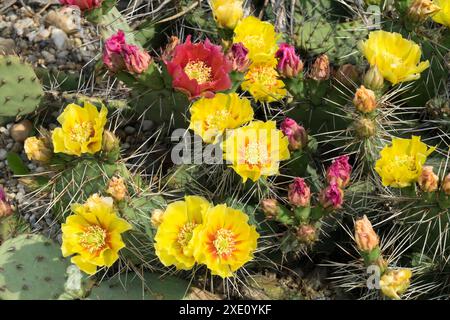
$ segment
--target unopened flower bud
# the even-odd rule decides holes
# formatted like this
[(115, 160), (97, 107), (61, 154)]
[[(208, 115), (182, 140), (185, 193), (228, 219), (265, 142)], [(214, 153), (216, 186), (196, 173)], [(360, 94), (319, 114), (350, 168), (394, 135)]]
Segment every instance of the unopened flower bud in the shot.
[(120, 143), (119, 139), (115, 136), (115, 134), (110, 131), (106, 130), (104, 130), (102, 141), (102, 151), (106, 152), (110, 152), (115, 150), (119, 147)]
[(289, 185), (288, 196), (289, 203), (294, 206), (299, 207), (305, 207), (309, 206), (310, 202), (311, 194), (309, 186), (306, 184), (303, 178), (296, 177), (295, 179), (294, 177), (294, 182)]
[(330, 185), (335, 184), (341, 188), (345, 188), (349, 183), (352, 170), (352, 166), (349, 163), (349, 156), (347, 155), (337, 157), (327, 169), (327, 180)]
[(152, 213), (151, 217), (151, 221), (152, 225), (156, 228), (160, 226), (163, 221), (164, 215), (164, 211), (160, 209), (155, 209)]
[(379, 70), (377, 66), (372, 66), (366, 73), (364, 77), (363, 82), (364, 86), (370, 89), (375, 91), (380, 90), (383, 88), (384, 84), (384, 80), (383, 76)]
[(370, 119), (366, 118), (359, 118), (355, 120), (354, 125), (355, 130), (357, 135), (361, 138), (368, 138), (374, 136), (376, 132), (376, 125), (374, 121)]
[(300, 58), (296, 53), (294, 47), (286, 43), (281, 43), (279, 48), (275, 55), (278, 60), (277, 68), (279, 72), (283, 77), (290, 78), (294, 78), (298, 76), (301, 71), (302, 73), (303, 67), (303, 63)]
[(238, 42), (240, 43), (234, 43), (231, 48), (227, 54), (227, 59), (231, 62), (233, 71), (242, 72), (242, 73), (246, 72), (251, 63), (248, 55), (249, 51), (243, 44), (243, 43)]
[(120, 201), (124, 199), (128, 191), (124, 181), (123, 178), (119, 177), (112, 177), (112, 178), (109, 182), (107, 190), (106, 190), (108, 194), (110, 194), (115, 200)]
[(297, 229), (296, 236), (298, 240), (302, 243), (310, 244), (316, 241), (317, 237), (317, 229), (316, 227), (312, 225), (304, 224), (305, 225), (300, 225)]
[(179, 38), (175, 36), (171, 36), (169, 43), (166, 46), (161, 56), (161, 59), (164, 61), (168, 61), (172, 60), (174, 51), (176, 47), (179, 43)]
[(373, 229), (371, 222), (368, 219), (366, 215), (364, 215), (363, 218), (359, 219), (355, 222), (355, 241), (359, 250), (365, 252), (370, 252), (379, 246), (379, 238)]
[(148, 53), (135, 45), (133, 45), (126, 43), (125, 34), (121, 29), (115, 34), (105, 41), (103, 53), (103, 61), (110, 71), (115, 72), (126, 71), (132, 74), (140, 74), (147, 70), (152, 61), (152, 59)]
[(350, 86), (354, 83), (358, 81), (359, 76), (359, 72), (357, 67), (351, 64), (345, 64), (341, 66), (340, 66), (334, 77), (337, 81), (345, 86), (349, 87)]
[(439, 177), (433, 172), (433, 167), (431, 166), (423, 166), (422, 168), (422, 172), (418, 179), (418, 183), (420, 187), (420, 189), (424, 192), (433, 192), (437, 190), (438, 188)]
[(315, 61), (310, 72), (310, 78), (311, 78), (317, 81), (321, 81), (328, 80), (330, 77), (331, 70), (328, 56), (325, 54), (321, 54)]
[(448, 174), (444, 179), (442, 183), (442, 189), (446, 195), (450, 195), (450, 174)]
[(320, 192), (319, 197), (319, 201), (323, 208), (326, 209), (332, 209), (336, 210), (341, 208), (343, 203), (344, 198), (344, 194), (343, 190), (339, 188), (340, 187), (336, 184), (331, 184), (328, 186)]
[(30, 137), (25, 140), (24, 145), (24, 150), (29, 160), (45, 163), (49, 162), (52, 157), (53, 153), (50, 146), (49, 146), (47, 141), (44, 138)]
[(279, 211), (278, 204), (277, 200), (273, 199), (263, 199), (261, 202), (261, 208), (266, 216), (266, 217), (270, 219), (274, 218), (278, 215)]
[(103, 0), (59, 0), (59, 2), (63, 5), (77, 6), (78, 7), (83, 11), (87, 10), (91, 10), (100, 7), (102, 4)]
[(440, 11), (442, 9), (437, 5), (432, 2), (434, 1), (428, 0), (414, 0), (410, 6), (408, 12), (408, 16), (413, 22), (417, 22), (418, 23), (423, 22), (429, 17)]
[(381, 278), (379, 282), (380, 288), (383, 294), (391, 299), (400, 300), (400, 296), (407, 290), (410, 284), (410, 279), (412, 276), (412, 271), (408, 269), (399, 269), (395, 270), (389, 270), (384, 273)]
[(363, 84), (360, 88), (358, 88), (356, 92), (354, 97), (353, 102), (357, 110), (363, 113), (370, 113), (374, 111), (376, 109), (377, 105), (377, 101), (375, 93), (372, 90), (365, 88)]
[(215, 21), (219, 27), (224, 28), (230, 29), (234, 29), (244, 14), (243, 9), (243, 0), (211, 0), (212, 9)]
[(280, 128), (284, 135), (288, 137), (289, 145), (289, 149), (294, 150), (298, 150), (303, 148), (307, 146), (308, 140), (308, 136), (305, 129), (301, 126), (294, 120), (290, 118), (285, 118), (281, 124)]
[(9, 216), (13, 213), (13, 209), (8, 200), (5, 192), (3, 188), (0, 185), (0, 218), (3, 217)]

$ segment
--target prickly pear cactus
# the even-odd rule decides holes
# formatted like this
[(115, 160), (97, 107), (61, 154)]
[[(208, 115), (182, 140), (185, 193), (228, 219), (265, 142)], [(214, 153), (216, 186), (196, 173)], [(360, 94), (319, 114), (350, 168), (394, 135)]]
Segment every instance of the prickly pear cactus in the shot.
[(41, 85), (32, 67), (28, 64), (22, 61), (19, 57), (10, 55), (0, 56), (0, 117), (13, 117), (30, 113), (34, 111), (38, 106), (44, 93)]
[(62, 173), (55, 177), (53, 187), (53, 192), (57, 200), (53, 208), (53, 212), (54, 216), (63, 221), (67, 215), (71, 213), (70, 209), (71, 203), (82, 203), (91, 195), (106, 190), (109, 180), (116, 174), (125, 179), (129, 178), (129, 173), (125, 165), (121, 163), (114, 164), (106, 163), (102, 163), (95, 160), (84, 160), (77, 163), (74, 167), (66, 169)]
[(189, 283), (176, 277), (164, 276), (154, 273), (147, 272), (142, 275), (134, 274), (121, 275), (121, 276), (112, 278), (106, 281), (102, 281), (98, 286), (93, 288), (88, 298), (91, 300), (120, 300), (124, 299), (129, 300), (179, 300), (184, 298), (189, 288)]
[(64, 292), (64, 288), (66, 269), (69, 263), (66, 259), (62, 257), (60, 248), (57, 244), (41, 235), (24, 234), (6, 241), (0, 247), (0, 299), (4, 300), (55, 299)]

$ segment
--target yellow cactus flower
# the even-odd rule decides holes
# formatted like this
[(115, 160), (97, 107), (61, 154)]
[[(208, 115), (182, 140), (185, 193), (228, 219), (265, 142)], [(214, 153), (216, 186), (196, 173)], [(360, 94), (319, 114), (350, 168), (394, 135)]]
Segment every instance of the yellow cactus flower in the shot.
[(103, 201), (101, 197), (97, 196), (85, 204), (76, 204), (71, 207), (74, 214), (68, 217), (61, 227), (62, 231), (62, 253), (64, 257), (72, 256), (71, 261), (87, 274), (95, 274), (98, 267), (110, 267), (119, 257), (118, 252), (125, 246), (121, 234), (126, 231), (131, 229), (131, 225), (123, 219), (118, 217), (113, 207), (107, 200)]
[(441, 10), (436, 13), (436, 14), (432, 16), (432, 19), (436, 22), (450, 28), (450, 1), (448, 0), (434, 0), (434, 4), (440, 7)]
[(421, 142), (419, 136), (412, 136), (411, 139), (393, 138), (391, 147), (386, 145), (380, 153), (380, 158), (375, 165), (375, 169), (382, 179), (382, 185), (400, 188), (409, 186), (417, 181), (422, 171), (422, 167), (425, 163), (428, 156), (430, 154), (435, 150), (435, 147), (428, 147), (425, 143)]
[(233, 129), (238, 127), (249, 121), (253, 120), (254, 113), (249, 100), (245, 98), (241, 98), (235, 93), (228, 94), (218, 93), (212, 98), (202, 98), (196, 101), (192, 106), (190, 110), (191, 116), (190, 128), (198, 135), (202, 137), (203, 141), (207, 143), (214, 143), (221, 134), (227, 129)]
[(422, 52), (420, 47), (412, 41), (403, 38), (401, 34), (388, 32), (380, 30), (371, 32), (368, 39), (360, 44), (360, 48), (371, 66), (377, 66), (383, 77), (389, 81), (394, 85), (401, 82), (416, 80), (420, 78), (420, 73), (429, 67), (429, 60), (420, 62)]
[(242, 43), (249, 51), (249, 59), (254, 63), (262, 63), (273, 60), (278, 49), (277, 41), (279, 36), (275, 31), (274, 26), (268, 22), (264, 22), (253, 16), (249, 16), (240, 21), (234, 30), (234, 34), (233, 43)]
[(280, 161), (289, 159), (290, 155), (288, 147), (289, 145), (288, 139), (281, 131), (277, 129), (275, 121), (269, 121), (265, 122), (259, 121), (253, 121), (247, 126), (233, 130), (227, 135), (225, 140), (222, 144), (222, 148), (224, 152), (224, 159), (231, 163), (231, 167), (241, 176), (244, 183), (249, 177), (252, 181), (256, 181), (262, 176), (269, 176), (278, 174)]
[(386, 296), (392, 299), (399, 300), (401, 299), (400, 296), (402, 294), (407, 290), (410, 284), (410, 279), (412, 276), (412, 271), (408, 269), (399, 269), (397, 270), (389, 270), (383, 274), (379, 282), (382, 293)]
[(37, 161), (38, 162), (46, 163), (51, 160), (52, 154), (52, 150), (48, 147), (46, 142), (44, 138), (30, 137), (25, 140), (24, 145), (24, 149), (27, 156), (29, 160)]
[(233, 273), (249, 261), (253, 259), (253, 253), (257, 247), (257, 240), (259, 237), (255, 227), (248, 224), (248, 216), (242, 211), (227, 207), (224, 203), (209, 209), (206, 214), (206, 218), (202, 226), (194, 231), (193, 241), (195, 244), (194, 255), (197, 262), (205, 265), (211, 270), (213, 275), (218, 275), (223, 278), (233, 276)]
[(222, 28), (234, 29), (239, 21), (240, 21), (243, 15), (243, 0), (211, 0), (211, 5), (214, 17), (217, 24)]
[(62, 153), (79, 156), (84, 153), (94, 154), (102, 149), (102, 139), (104, 127), (106, 123), (107, 109), (103, 106), (99, 112), (95, 106), (88, 102), (85, 102), (83, 107), (73, 104), (69, 104), (61, 115), (57, 119), (62, 127), (54, 129), (52, 137), (55, 153)]
[(187, 270), (192, 268), (195, 263), (193, 252), (194, 244), (192, 240), (193, 232), (197, 228), (203, 223), (205, 212), (211, 205), (205, 198), (197, 196), (186, 196), (184, 201), (177, 201), (168, 205), (164, 213), (162, 221), (157, 230), (154, 240), (155, 251), (161, 262), (166, 266), (174, 265), (179, 269)]
[(244, 82), (241, 84), (241, 88), (249, 92), (257, 101), (266, 102), (271, 102), (279, 100), (286, 96), (287, 92), (285, 85), (281, 79), (280, 81), (278, 72), (275, 70), (273, 62), (263, 63), (252, 64), (249, 69), (244, 78)]

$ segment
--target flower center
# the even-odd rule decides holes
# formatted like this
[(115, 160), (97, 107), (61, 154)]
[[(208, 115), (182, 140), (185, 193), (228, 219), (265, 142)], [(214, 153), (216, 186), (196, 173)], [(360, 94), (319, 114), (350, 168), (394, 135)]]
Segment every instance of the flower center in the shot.
[(251, 75), (251, 80), (255, 83), (259, 84), (264, 87), (268, 89), (270, 89), (277, 86), (277, 73), (275, 69), (271, 67), (264, 66), (260, 66), (255, 68)]
[(258, 35), (249, 35), (245, 37), (243, 42), (246, 46), (247, 47), (257, 47), (255, 48), (262, 47), (264, 44), (264, 40), (262, 36)]
[(71, 129), (70, 134), (71, 140), (75, 141), (79, 143), (83, 143), (88, 141), (90, 137), (94, 136), (94, 127), (92, 122), (91, 121), (87, 121), (85, 122), (79, 123), (75, 123)]
[(80, 239), (80, 245), (91, 253), (93, 253), (102, 250), (106, 246), (106, 242), (107, 232), (101, 227), (97, 225), (93, 225), (86, 228), (85, 232), (81, 234)]
[(244, 162), (250, 165), (258, 165), (264, 163), (266, 163), (268, 159), (267, 150), (267, 149), (262, 148), (257, 142), (251, 141), (246, 146), (244, 152)]
[(231, 254), (234, 250), (235, 248), (235, 237), (233, 232), (227, 229), (222, 228), (217, 231), (213, 243), (215, 249), (217, 254), (223, 256), (227, 256)]
[(197, 84), (202, 84), (211, 81), (211, 68), (202, 61), (191, 61), (184, 67), (184, 71), (190, 80), (194, 80), (194, 79), (199, 83)]
[(416, 170), (416, 165), (414, 159), (414, 157), (409, 155), (403, 155), (399, 156), (396, 156), (394, 157), (392, 165), (393, 167), (404, 166), (408, 167), (408, 169), (413, 171)]
[(226, 121), (230, 115), (230, 112), (226, 110), (220, 110), (222, 111), (218, 111), (213, 114), (209, 115), (206, 119), (207, 125), (209, 127), (219, 127), (223, 125), (224, 121)]
[(189, 222), (185, 224), (180, 228), (177, 238), (177, 241), (181, 247), (186, 247), (191, 239), (192, 239), (193, 233), (194, 228), (198, 225), (192, 222)]

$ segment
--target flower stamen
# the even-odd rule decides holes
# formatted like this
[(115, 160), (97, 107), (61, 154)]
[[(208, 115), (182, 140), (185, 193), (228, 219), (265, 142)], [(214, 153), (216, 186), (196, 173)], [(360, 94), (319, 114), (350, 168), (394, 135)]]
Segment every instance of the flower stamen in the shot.
[(205, 62), (196, 60), (198, 61), (191, 61), (184, 67), (184, 71), (190, 80), (196, 80), (199, 84), (203, 84), (211, 81), (211, 78), (212, 68), (208, 66)]
[(85, 229), (84, 233), (80, 234), (80, 245), (84, 248), (88, 250), (91, 254), (100, 251), (106, 247), (106, 243), (107, 233), (103, 228), (97, 225), (91, 225)]
[(228, 256), (234, 252), (235, 248), (235, 237), (234, 233), (230, 230), (222, 228), (217, 231), (215, 235), (215, 239), (213, 240), (213, 244), (216, 251), (216, 254), (223, 257), (224, 256)]

